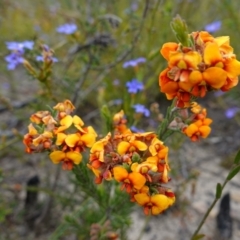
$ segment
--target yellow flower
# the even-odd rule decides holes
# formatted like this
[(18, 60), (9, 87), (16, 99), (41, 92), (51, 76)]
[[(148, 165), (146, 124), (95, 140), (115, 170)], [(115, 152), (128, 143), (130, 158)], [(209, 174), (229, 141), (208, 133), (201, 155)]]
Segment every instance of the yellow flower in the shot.
[(71, 170), (73, 168), (73, 164), (78, 165), (82, 161), (82, 157), (81, 153), (75, 151), (71, 151), (67, 152), (60, 151), (56, 150), (58, 151), (53, 151), (49, 156), (53, 163), (56, 164), (60, 163), (61, 162), (63, 163), (62, 168), (65, 170)]
[(134, 137), (127, 141), (122, 141), (118, 144), (117, 148), (117, 152), (121, 155), (123, 155), (127, 153), (132, 153), (140, 151), (144, 151), (147, 150), (148, 147), (147, 146), (144, 142), (137, 140), (136, 141)]
[(56, 134), (60, 132), (62, 132), (69, 128), (72, 124), (73, 123), (73, 119), (72, 116), (68, 115), (67, 115), (61, 119), (60, 122), (60, 126), (53, 132)]
[(128, 172), (126, 169), (121, 166), (117, 166), (113, 168), (113, 174), (116, 181), (121, 182), (123, 183), (122, 188), (123, 189), (125, 188), (128, 193), (130, 193), (131, 192), (133, 188), (140, 190), (144, 185), (146, 181), (145, 177), (141, 174), (137, 172), (133, 172), (129, 173)]
[(199, 137), (206, 138), (207, 138), (211, 131), (211, 128), (209, 126), (212, 122), (213, 121), (209, 118), (206, 118), (198, 120), (197, 121), (191, 124), (182, 131), (187, 135), (187, 136), (191, 138), (192, 141), (196, 141), (199, 140)]
[(151, 214), (156, 215), (160, 214), (162, 212), (168, 208), (171, 202), (168, 197), (162, 194), (158, 194), (151, 196), (145, 193), (138, 193), (140, 194), (135, 194), (134, 197), (138, 204), (144, 207), (144, 213), (147, 215)]
[(80, 133), (68, 134), (65, 139), (66, 144), (70, 147), (72, 148), (76, 147), (80, 147), (84, 148), (85, 146), (90, 148), (91, 147), (92, 147), (95, 142), (96, 136), (96, 134), (92, 127), (88, 127), (86, 130), (86, 133), (82, 134)]

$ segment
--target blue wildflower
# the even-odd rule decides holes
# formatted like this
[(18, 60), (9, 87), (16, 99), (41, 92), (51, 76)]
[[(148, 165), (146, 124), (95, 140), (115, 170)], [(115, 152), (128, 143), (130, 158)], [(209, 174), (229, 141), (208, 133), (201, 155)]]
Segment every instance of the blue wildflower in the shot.
[(228, 109), (225, 111), (225, 116), (230, 119), (231, 118), (233, 118), (236, 114), (236, 113), (240, 111), (240, 108), (236, 107), (232, 107)]
[(145, 131), (141, 129), (140, 129), (135, 126), (131, 126), (130, 128), (132, 132), (138, 133), (142, 133)]
[(56, 30), (58, 33), (62, 33), (68, 35), (72, 34), (77, 31), (77, 25), (73, 23), (67, 23), (65, 24), (64, 24), (56, 28)]
[(150, 112), (144, 105), (140, 104), (136, 104), (132, 106), (134, 107), (132, 108), (134, 108), (136, 113), (140, 113), (144, 115), (145, 117), (149, 117), (150, 116)]
[(215, 21), (211, 23), (206, 25), (204, 29), (206, 30), (204, 31), (207, 31), (211, 33), (213, 33), (219, 30), (220, 30), (222, 22), (221, 24), (221, 21)]
[(9, 64), (7, 64), (7, 69), (10, 70), (14, 70), (18, 65), (23, 63), (24, 59), (22, 56), (23, 56), (23, 51), (15, 51), (5, 57), (5, 61)]
[(31, 41), (26, 40), (28, 41), (18, 42), (13, 41), (11, 42), (6, 42), (7, 49), (11, 50), (12, 52), (8, 55), (5, 57), (5, 61), (8, 63), (7, 66), (8, 70), (14, 70), (18, 65), (23, 63), (24, 59), (23, 57), (24, 51), (24, 49), (33, 49), (34, 43), (35, 42)]
[(7, 48), (7, 49), (12, 50), (23, 50), (25, 47), (25, 49), (29, 49), (32, 50), (34, 45), (34, 42), (32, 41), (15, 42), (14, 42), (15, 41), (11, 42), (6, 42)]
[(128, 92), (131, 93), (135, 94), (139, 91), (141, 91), (145, 88), (144, 87), (143, 83), (139, 81), (136, 79), (132, 79), (132, 80), (126, 83), (126, 87), (128, 88)]
[(147, 62), (145, 61), (147, 60), (143, 57), (141, 57), (136, 59), (130, 60), (128, 61), (123, 64), (123, 68), (132, 67), (134, 67), (141, 63)]

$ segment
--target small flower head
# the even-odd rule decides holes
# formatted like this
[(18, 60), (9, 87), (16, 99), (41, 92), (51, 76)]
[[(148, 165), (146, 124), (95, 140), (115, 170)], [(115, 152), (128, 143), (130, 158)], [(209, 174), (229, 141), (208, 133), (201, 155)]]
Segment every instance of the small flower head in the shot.
[(80, 164), (82, 157), (82, 153), (88, 148), (92, 147), (95, 142), (97, 135), (95, 131), (91, 126), (85, 127), (83, 122), (81, 118), (76, 115), (72, 116), (70, 114), (75, 108), (69, 99), (63, 102), (58, 104), (54, 107), (55, 111), (39, 111), (36, 113), (31, 115), (30, 119), (33, 123), (29, 125), (29, 131), (24, 137), (23, 142), (26, 147), (26, 152), (30, 153), (47, 151), (50, 153), (49, 156), (51, 160), (54, 164), (62, 163), (62, 168), (65, 170), (72, 170), (73, 166)]
[(230, 119), (231, 118), (233, 118), (240, 110), (240, 108), (238, 107), (230, 107), (232, 108), (228, 108), (225, 112), (225, 116)]
[(20, 51), (15, 51), (11, 53), (5, 57), (5, 61), (7, 62), (7, 69), (10, 70), (14, 70), (18, 65), (23, 63), (24, 61), (23, 55), (23, 51), (21, 50), (22, 51), (18, 50)]
[(51, 50), (48, 46), (44, 44), (43, 46), (42, 44), (42, 55), (40, 55), (36, 56), (36, 61), (41, 62), (50, 63), (54, 62), (58, 62), (58, 59), (54, 57), (53, 56), (53, 52), (54, 54), (53, 50)]
[(140, 104), (136, 104), (132, 106), (134, 107), (132, 108), (134, 108), (136, 113), (138, 113), (142, 114), (146, 117), (149, 117), (150, 116), (150, 112), (149, 109), (147, 109), (144, 105)]
[(148, 194), (144, 193), (138, 193), (140, 194), (135, 194), (134, 197), (138, 204), (144, 207), (144, 213), (147, 215), (151, 214), (153, 215), (157, 215), (159, 214), (168, 208), (172, 203), (172, 199), (168, 199), (170, 198), (165, 195), (161, 194), (158, 194), (150, 196)]
[(77, 30), (77, 25), (73, 23), (68, 23), (64, 24), (56, 28), (56, 30), (58, 33), (67, 34), (65, 35), (70, 35), (76, 32)]
[(220, 21), (214, 21), (214, 22), (207, 24), (204, 28), (204, 30), (208, 32), (213, 33), (221, 29), (222, 22)]
[(13, 50), (23, 50), (24, 48), (27, 49), (32, 50), (34, 45), (34, 42), (32, 41), (26, 41), (22, 42), (6, 42), (7, 48), (7, 49), (15, 51)]
[(143, 83), (139, 81), (136, 79), (132, 79), (132, 80), (126, 83), (126, 87), (128, 88), (128, 92), (131, 93), (136, 94), (136, 93), (141, 91), (145, 88), (144, 87)]
[[(233, 52), (233, 49), (230, 45), (229, 37), (225, 36), (214, 38), (212, 35), (205, 31), (195, 32), (188, 35), (193, 41), (192, 46), (186, 47), (176, 43), (168, 43), (164, 44), (160, 52), (168, 62), (168, 67), (159, 74), (159, 84), (161, 91), (166, 94), (167, 99), (171, 100), (176, 98), (176, 106), (182, 108), (189, 107), (192, 99), (198, 97), (204, 97), (208, 91), (218, 90), (227, 91), (238, 84), (238, 77), (240, 74), (240, 63)], [(208, 27), (210, 32), (216, 31), (221, 27), (221, 22), (218, 21)]]
[(128, 61), (123, 64), (123, 68), (134, 67), (138, 66), (140, 63), (145, 63), (146, 61), (147, 60), (143, 57), (141, 57), (136, 59), (130, 60)]

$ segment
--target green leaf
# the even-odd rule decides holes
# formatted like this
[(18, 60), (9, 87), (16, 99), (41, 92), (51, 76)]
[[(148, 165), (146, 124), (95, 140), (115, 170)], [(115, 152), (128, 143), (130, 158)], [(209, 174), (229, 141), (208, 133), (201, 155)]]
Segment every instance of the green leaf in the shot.
[(234, 160), (234, 164), (239, 164), (240, 162), (240, 150), (239, 150)]
[(219, 199), (221, 197), (222, 191), (222, 187), (220, 183), (217, 183), (216, 188), (216, 199)]
[(103, 119), (105, 123), (105, 127), (106, 129), (105, 128), (106, 133), (111, 132), (113, 127), (112, 126), (112, 117), (109, 109), (105, 104), (101, 109), (101, 114)]
[(229, 174), (228, 173), (227, 180), (231, 180), (240, 170), (240, 166), (235, 167)]
[(159, 139), (160, 137), (161, 139), (161, 137), (163, 133), (166, 129), (167, 128), (169, 123), (167, 119), (166, 120), (165, 118), (159, 126), (157, 131)]
[(191, 40), (189, 39), (188, 30), (186, 23), (178, 14), (172, 21), (170, 25), (175, 35), (175, 36), (180, 43), (184, 46), (189, 47), (191, 44)]
[(202, 234), (199, 234), (195, 236), (190, 240), (197, 240), (201, 239), (206, 235)]

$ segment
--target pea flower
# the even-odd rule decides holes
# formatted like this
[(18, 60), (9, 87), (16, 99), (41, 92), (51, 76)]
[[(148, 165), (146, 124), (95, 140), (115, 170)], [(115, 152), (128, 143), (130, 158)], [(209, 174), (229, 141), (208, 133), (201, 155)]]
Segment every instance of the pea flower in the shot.
[(128, 88), (128, 92), (131, 93), (135, 94), (139, 91), (141, 91), (145, 88), (144, 87), (143, 83), (139, 81), (136, 79), (132, 79), (132, 80), (126, 83), (126, 87)]
[(145, 193), (141, 193), (134, 195), (134, 196), (138, 204), (144, 207), (144, 213), (147, 215), (151, 214), (156, 215), (157, 215), (165, 210), (174, 203), (175, 199), (175, 197), (170, 198), (162, 194), (158, 194), (151, 196), (150, 196)]
[(67, 23), (65, 24), (64, 24), (56, 28), (56, 30), (58, 33), (62, 33), (68, 35), (70, 35), (77, 31), (77, 25), (73, 23)]
[(136, 104), (132, 106), (134, 107), (132, 108), (134, 108), (136, 113), (140, 113), (144, 115), (145, 117), (149, 117), (150, 116), (150, 112), (144, 105), (140, 104)]
[[(182, 108), (189, 107), (192, 98), (200, 97), (204, 97), (208, 91), (220, 90), (226, 92), (238, 84), (238, 75), (240, 75), (240, 62), (236, 59), (236, 55), (233, 53), (233, 49), (230, 45), (230, 41), (228, 36), (224, 36), (215, 38), (212, 35), (205, 31), (195, 32), (190, 34), (193, 40), (193, 47), (185, 47), (173, 42), (165, 43), (160, 51), (163, 57), (167, 60), (168, 64), (167, 68), (160, 73), (159, 80), (160, 91), (166, 94), (166, 98), (170, 100), (176, 98), (176, 106)], [(200, 51), (196, 51), (196, 49), (201, 49)]]

